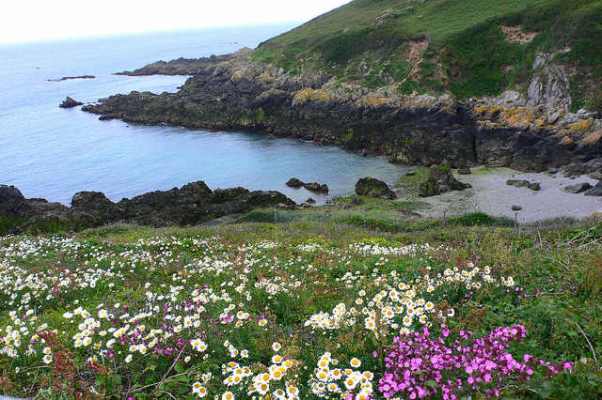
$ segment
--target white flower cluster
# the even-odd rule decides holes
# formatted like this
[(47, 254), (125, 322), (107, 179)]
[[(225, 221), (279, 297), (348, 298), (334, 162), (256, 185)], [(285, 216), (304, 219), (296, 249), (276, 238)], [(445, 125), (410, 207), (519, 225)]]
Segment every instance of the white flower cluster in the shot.
[(412, 244), (404, 246), (394, 247), (384, 246), (376, 244), (364, 243), (356, 243), (349, 246), (350, 250), (366, 256), (401, 256), (414, 255), (419, 253), (423, 253), (434, 250), (429, 244), (420, 245), (416, 244)]
[(332, 399), (347, 399), (352, 398), (356, 400), (367, 400), (371, 398), (374, 390), (373, 384), (374, 374), (369, 371), (358, 371), (362, 364), (359, 359), (353, 357), (350, 361), (351, 368), (337, 368), (338, 360), (332, 358), (331, 354), (326, 351), (319, 359), (314, 374), (309, 383), (313, 394), (321, 398)]
[[(431, 325), (431, 316), (434, 312), (441, 321), (454, 314), (452, 310), (438, 310), (435, 306), (435, 298), (439, 295), (438, 291), (442, 291), (449, 287), (461, 287), (467, 290), (479, 290), (485, 285), (511, 287), (514, 283), (512, 277), (496, 279), (491, 274), (490, 267), (478, 268), (469, 262), (464, 269), (455, 268), (446, 270), (442, 273), (432, 276), (428, 273), (410, 283), (404, 282), (396, 271), (392, 271), (388, 276), (366, 281), (367, 287), (358, 291), (352, 305), (340, 303), (329, 312), (321, 311), (310, 316), (304, 325), (317, 330), (330, 331), (353, 326), (359, 321), (363, 321), (364, 328), (373, 333), (376, 337), (408, 333), (417, 326)], [(373, 295), (368, 297), (368, 291), (372, 291)]]

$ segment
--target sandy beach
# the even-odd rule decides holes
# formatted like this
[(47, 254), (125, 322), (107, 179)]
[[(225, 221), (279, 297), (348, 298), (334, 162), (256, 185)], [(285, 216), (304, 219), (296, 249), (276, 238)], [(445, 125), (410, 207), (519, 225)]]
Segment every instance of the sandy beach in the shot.
[[(474, 168), (472, 175), (455, 175), (460, 181), (471, 184), (473, 188), (460, 192), (449, 192), (435, 197), (420, 199), (428, 205), (419, 213), (424, 216), (437, 218), (474, 212), (482, 212), (494, 216), (500, 216), (512, 218), (521, 223), (531, 223), (561, 217), (584, 218), (596, 213), (602, 212), (602, 198), (570, 193), (563, 191), (565, 186), (587, 182), (594, 185), (598, 182), (586, 176), (572, 178), (566, 177), (559, 173), (553, 175), (546, 173), (524, 173), (505, 168)], [(508, 179), (521, 179), (541, 183), (541, 190), (537, 191), (506, 185)], [(521, 211), (513, 211), (513, 206), (523, 207)]]

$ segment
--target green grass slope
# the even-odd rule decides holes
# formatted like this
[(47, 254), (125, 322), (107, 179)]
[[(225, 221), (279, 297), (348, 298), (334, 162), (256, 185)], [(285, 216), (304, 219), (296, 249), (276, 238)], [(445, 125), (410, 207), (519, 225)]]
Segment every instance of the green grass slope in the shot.
[[(262, 44), (255, 53), (256, 60), (277, 64), (294, 73), (319, 70), (333, 74), (345, 81), (354, 81), (373, 88), (394, 84), (403, 93), (433, 93), (450, 92), (461, 98), (472, 96), (495, 95), (507, 88), (524, 89), (529, 79), (534, 58), (537, 53), (546, 52), (555, 54), (555, 62), (567, 66), (571, 76), (575, 109), (583, 106), (601, 110), (602, 54), (602, 0), (472, 0), (356, 0)], [(509, 41), (502, 27), (520, 27), (520, 32), (537, 34), (528, 41)], [(421, 43), (428, 43), (427, 47), (421, 47)]]

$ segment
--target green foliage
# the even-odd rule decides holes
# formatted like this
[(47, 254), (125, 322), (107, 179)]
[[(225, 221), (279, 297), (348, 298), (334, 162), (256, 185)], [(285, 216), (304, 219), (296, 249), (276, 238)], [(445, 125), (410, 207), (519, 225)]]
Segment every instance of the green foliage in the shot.
[(406, 80), (398, 86), (398, 89), (401, 94), (406, 95), (410, 95), (414, 93), (415, 92), (419, 93), (421, 91), (421, 87), (419, 82), (412, 80)]
[(469, 226), (512, 226), (515, 224), (512, 220), (505, 218), (498, 218), (492, 217), (484, 213), (472, 213), (461, 216), (456, 217), (452, 217), (448, 219), (448, 223), (452, 225)]
[(265, 122), (266, 118), (266, 115), (264, 110), (262, 109), (264, 108), (260, 108), (256, 110), (255, 121), (260, 124)]
[(9, 233), (15, 228), (19, 226), (23, 223), (23, 220), (19, 218), (12, 218), (4, 216), (0, 216), (0, 235), (5, 235)]
[(399, 185), (404, 188), (411, 194), (414, 195), (418, 194), (420, 184), (428, 179), (430, 172), (429, 168), (425, 167), (416, 167), (412, 172), (401, 177), (399, 181)]
[[(187, 299), (191, 291), (174, 289), (181, 284), (228, 293), (235, 308), (252, 313), (251, 322), (237, 326), (218, 323), (217, 318), (203, 318), (197, 331), (209, 345), (208, 357), (196, 356), (189, 362), (168, 360), (150, 353), (136, 356), (131, 364), (124, 364), (120, 353), (103, 373), (90, 369), (85, 360), (93, 348), (72, 348), (64, 356), (78, 366), (70, 382), (52, 375), (63, 370), (38, 365), (40, 360), (0, 360), (3, 394), (52, 400), (75, 398), (57, 387), (68, 390), (86, 381), (104, 398), (124, 398), (128, 389), (139, 399), (166, 398), (191, 398), (191, 385), (207, 372), (215, 374), (209, 396), (218, 395), (222, 382), (221, 365), (230, 358), (223, 344), (225, 340), (250, 353), (250, 358), (243, 361), (254, 368), (262, 368), (270, 362), (272, 342), (282, 342), (282, 354), (300, 360), (304, 367), (299, 374), (304, 382), (313, 371), (318, 356), (328, 350), (344, 364), (352, 357), (360, 357), (366, 370), (382, 372), (382, 365), (370, 355), (383, 349), (383, 344), (367, 333), (361, 320), (356, 325), (319, 334), (303, 325), (310, 315), (331, 309), (342, 302), (351, 306), (357, 299), (359, 289), (368, 286), (369, 297), (383, 290), (381, 283), (369, 286), (393, 273), (411, 283), (429, 271), (433, 277), (456, 265), (466, 270), (469, 261), (482, 270), (488, 267), (494, 277), (513, 276), (515, 287), (483, 287), (479, 289), (448, 285), (432, 296), (436, 307), (454, 307), (455, 315), (447, 321), (452, 329), (471, 329), (478, 336), (498, 326), (522, 323), (528, 328), (527, 340), (514, 346), (511, 352), (519, 357), (526, 353), (554, 361), (571, 360), (577, 364), (573, 372), (550, 378), (538, 373), (531, 382), (516, 381), (504, 388), (503, 398), (538, 399), (597, 399), (602, 393), (601, 355), (602, 351), (602, 223), (595, 221), (516, 229), (511, 222), (476, 213), (437, 221), (406, 219), (399, 212), (421, 205), (368, 199), (358, 201), (354, 198), (343, 198), (325, 209), (290, 212), (283, 210), (263, 210), (246, 215), (247, 222), (211, 227), (157, 229), (120, 225), (88, 230), (73, 237), (80, 245), (67, 242), (64, 248), (43, 247), (32, 253), (34, 238), (24, 236), (2, 239), (0, 257), (6, 257), (5, 250), (18, 241), (26, 243), (24, 255), (7, 257), (25, 271), (61, 274), (68, 267), (73, 275), (94, 268), (119, 272), (94, 281), (94, 286), (64, 287), (57, 297), (51, 289), (25, 302), (34, 309), (39, 322), (58, 327), (67, 347), (79, 327), (77, 321), (65, 322), (63, 312), (82, 306), (104, 325), (110, 322), (97, 317), (98, 310), (115, 303), (127, 304), (133, 316), (148, 295), (175, 296), (180, 300)], [(403, 255), (360, 254), (348, 251), (352, 243), (396, 249), (404, 245), (429, 243), (432, 252), (413, 251)], [(8, 314), (15, 306), (8, 304), (14, 293), (0, 293), (0, 319), (3, 327), (10, 323)], [(205, 260), (233, 263), (219, 272), (188, 270), (193, 265), (214, 265)], [(256, 285), (264, 279), (291, 288), (270, 293)], [(215, 317), (224, 311), (226, 305), (208, 303), (204, 305)], [(262, 314), (270, 321), (264, 329), (253, 322)], [(350, 274), (365, 277), (359, 281), (342, 279)], [(317, 246), (315, 251), (300, 250), (299, 245)], [(276, 225), (266, 216), (279, 216)], [(267, 242), (279, 242), (275, 247), (263, 246)], [(240, 293), (235, 289), (244, 282), (246, 286)], [(19, 374), (11, 373), (17, 365), (21, 368)], [(96, 336), (94, 340), (105, 341), (104, 336)]]
[[(585, 106), (595, 110), (601, 110), (602, 96), (602, 0), (478, 0), (474, 1), (456, 0), (356, 0), (262, 44), (254, 55), (257, 60), (278, 64), (289, 71), (299, 72), (302, 64), (304, 69), (325, 71), (340, 77), (363, 82), (367, 87), (374, 88), (387, 84), (390, 79), (401, 84), (398, 89), (403, 94), (448, 91), (461, 98), (473, 96), (494, 95), (508, 88), (524, 88), (532, 75), (531, 67), (535, 54), (542, 52), (558, 52), (566, 48), (571, 50), (558, 56), (558, 61), (575, 67), (573, 97), (577, 107)], [(403, 55), (408, 51), (408, 40), (425, 37), (431, 42), (421, 61), (419, 78), (407, 80), (410, 67)], [(519, 26), (526, 32), (536, 32), (538, 36), (530, 43), (520, 44), (507, 42), (500, 25)], [(367, 61), (369, 73), (365, 76), (348, 68)], [(447, 77), (438, 76), (440, 67)]]
[(507, 74), (502, 67), (520, 62), (522, 54), (519, 45), (509, 43), (505, 40), (504, 35), (498, 26), (494, 24), (488, 24), (475, 27), (454, 37), (448, 44), (449, 54), (444, 60), (450, 67), (449, 75), (455, 77), (451, 86), (451, 92), (460, 97), (466, 97), (482, 95), (497, 95), (511, 83)]
[(349, 143), (353, 140), (354, 136), (354, 132), (352, 128), (349, 128), (340, 138), (341, 143), (345, 144)]

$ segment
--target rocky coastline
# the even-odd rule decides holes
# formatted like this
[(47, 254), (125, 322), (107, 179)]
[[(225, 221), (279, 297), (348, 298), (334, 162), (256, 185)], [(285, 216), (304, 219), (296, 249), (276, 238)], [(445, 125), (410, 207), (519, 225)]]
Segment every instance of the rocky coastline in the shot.
[(66, 76), (61, 78), (55, 79), (48, 79), (48, 82), (61, 82), (71, 80), (92, 79), (96, 79), (96, 76), (92, 75), (83, 75), (79, 76)]
[(132, 71), (124, 71), (116, 73), (116, 75), (131, 76), (140, 76), (163, 75), (171, 76), (180, 75), (195, 75), (201, 73), (205, 69), (207, 65), (216, 64), (230, 59), (231, 55), (223, 55), (219, 56), (213, 55), (213, 56), (194, 59), (180, 58), (169, 61), (160, 61), (153, 63)]
[(70, 207), (42, 199), (34, 198), (28, 199), (14, 186), (0, 185), (0, 216), (10, 222), (15, 233), (23, 231), (34, 231), (39, 227), (58, 226), (68, 230), (80, 230), (120, 222), (157, 227), (176, 225), (183, 226), (195, 225), (228, 215), (244, 213), (256, 208), (269, 207), (277, 207), (290, 208), (295, 206), (294, 202), (280, 192), (272, 191), (250, 191), (241, 187), (211, 190), (204, 182), (199, 181), (166, 191), (156, 191), (143, 194), (132, 198), (114, 202), (101, 192), (79, 192), (73, 196)]
[(546, 63), (547, 58), (538, 59), (534, 67), (537, 71), (527, 97), (510, 90), (495, 98), (481, 98), (460, 102), (448, 95), (435, 96), (423, 95), (402, 96), (384, 88), (373, 90), (347, 83), (342, 83), (324, 74), (291, 75), (276, 67), (253, 61), (250, 49), (230, 55), (193, 60), (183, 59), (152, 64), (139, 70), (123, 73), (129, 75), (174, 74), (178, 71), (192, 76), (177, 93), (160, 94), (133, 92), (127, 95), (116, 95), (83, 107), (84, 111), (99, 114), (101, 119), (120, 119), (130, 123), (151, 124), (165, 124), (213, 130), (236, 130), (261, 131), (281, 137), (296, 137), (326, 144), (335, 144), (352, 151), (385, 155), (393, 162), (408, 164), (432, 165), (444, 162), (454, 167), (482, 165), (497, 167), (508, 167), (522, 171), (539, 171), (567, 166), (585, 173), (595, 172), (602, 155), (602, 121), (597, 114), (581, 110), (577, 113), (569, 113), (570, 97), (562, 71)]

